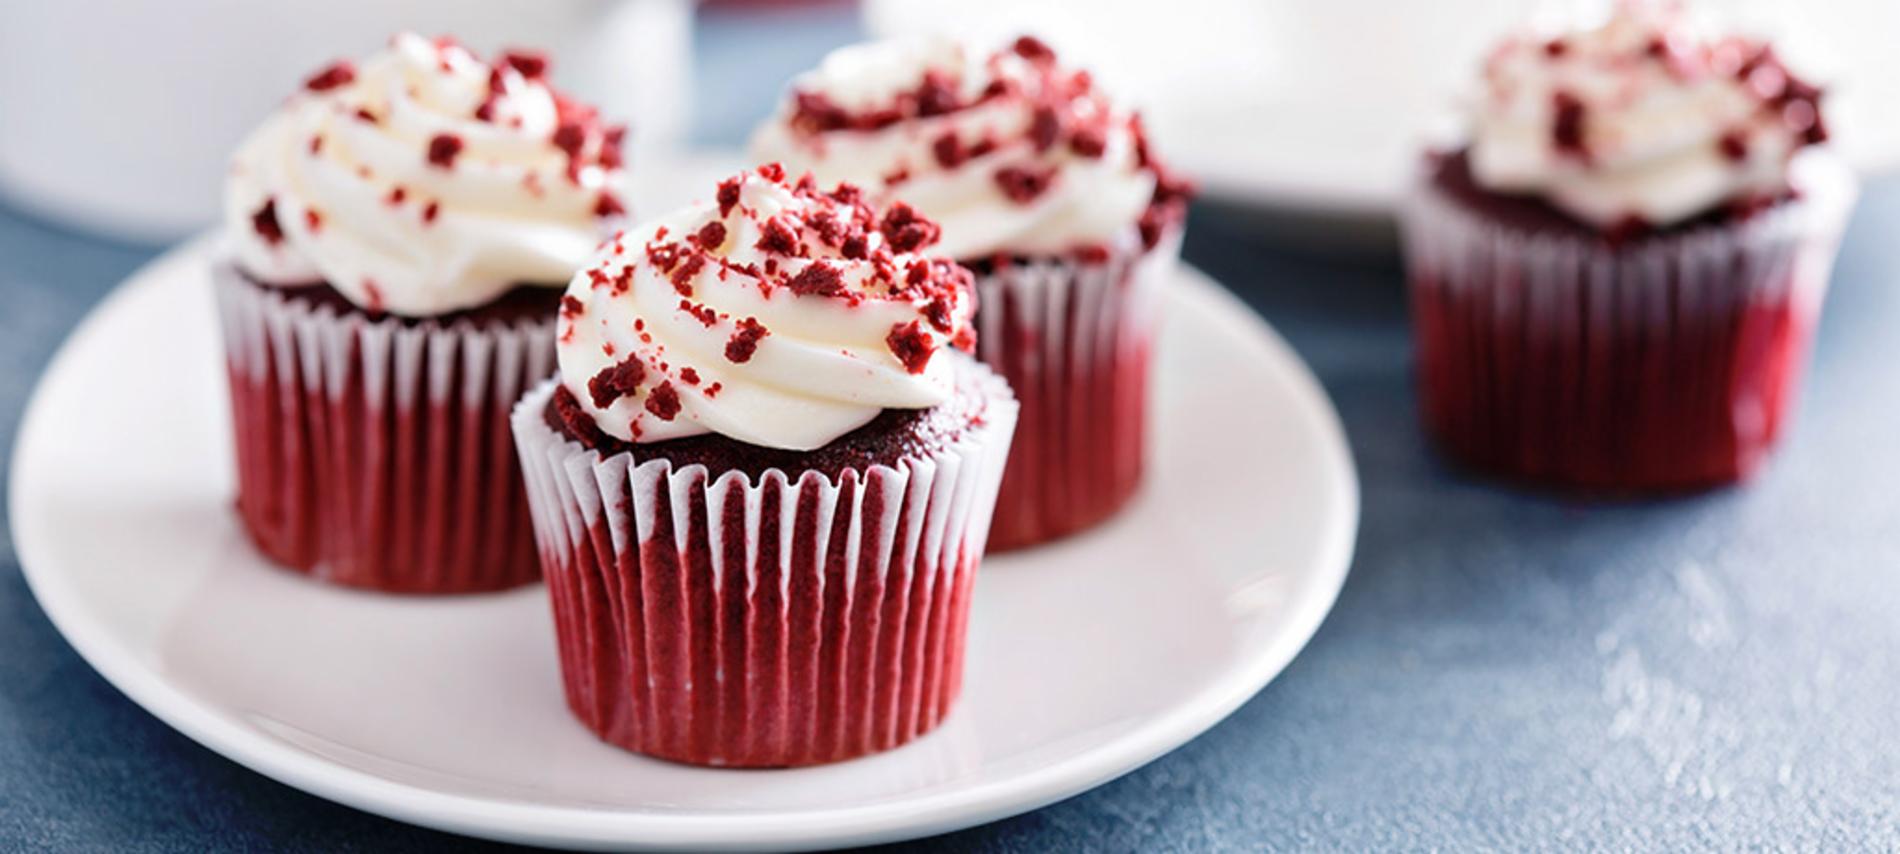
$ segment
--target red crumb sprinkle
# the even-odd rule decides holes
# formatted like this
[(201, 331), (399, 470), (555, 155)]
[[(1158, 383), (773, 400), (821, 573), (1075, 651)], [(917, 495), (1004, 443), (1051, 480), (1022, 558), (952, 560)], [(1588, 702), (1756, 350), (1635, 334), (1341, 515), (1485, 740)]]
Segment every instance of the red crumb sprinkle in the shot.
[(366, 310), (372, 313), (381, 313), (385, 304), (384, 297), (379, 287), (373, 280), (366, 278), (362, 282), (367, 301)]
[(310, 139), (308, 146), (309, 153), (314, 156), (320, 154), (323, 146), (324, 138), (320, 135), (313, 135)]
[(941, 234), (941, 229), (936, 223), (922, 216), (908, 204), (897, 202), (890, 207), (879, 226), (880, 230), (893, 252), (906, 253), (913, 252), (937, 242)]
[(1106, 147), (1106, 137), (1101, 128), (1079, 128), (1070, 138), (1069, 143), (1071, 150), (1080, 156), (1092, 159), (1099, 158), (1104, 155)]
[(623, 397), (633, 396), (645, 378), (647, 368), (638, 358), (632, 358), (604, 369), (588, 381), (588, 391), (595, 407), (604, 409)]
[(914, 320), (907, 323), (894, 325), (886, 340), (891, 351), (905, 366), (908, 372), (920, 375), (926, 368), (936, 348), (928, 334), (924, 332), (919, 322)]
[(837, 296), (845, 293), (841, 274), (839, 270), (822, 261), (812, 263), (787, 282), (787, 286), (793, 293), (798, 295)]
[(314, 92), (324, 92), (347, 84), (355, 80), (355, 72), (352, 64), (347, 61), (338, 61), (305, 80), (305, 88)]
[(454, 161), (464, 148), (463, 140), (457, 135), (444, 133), (436, 135), (430, 139), (427, 154), (427, 160), (432, 165), (447, 169), (452, 168)]
[(568, 120), (560, 123), (553, 132), (551, 139), (553, 145), (564, 152), (572, 160), (579, 158), (586, 139), (586, 128), (580, 121)]
[(716, 199), (719, 206), (721, 218), (729, 216), (732, 209), (740, 201), (740, 179), (734, 178), (719, 183)]
[(700, 229), (696, 236), (700, 248), (709, 251), (716, 250), (724, 244), (727, 234), (725, 226), (720, 222), (715, 221), (708, 223)]
[(394, 205), (400, 205), (405, 201), (407, 194), (406, 189), (400, 185), (395, 185), (391, 190), (386, 199), (387, 203)]
[(679, 373), (680, 379), (687, 384), (696, 386), (700, 384), (701, 379), (695, 368), (689, 367), (682, 367)]
[(717, 323), (717, 312), (709, 306), (694, 303), (688, 299), (682, 299), (678, 305), (679, 310), (692, 316), (704, 326), (710, 328)]
[(1062, 127), (1061, 117), (1054, 108), (1048, 105), (1042, 105), (1035, 110), (1030, 127), (1030, 136), (1037, 153), (1045, 152), (1053, 146), (1060, 135)]
[(683, 296), (689, 297), (693, 296), (692, 282), (699, 274), (706, 264), (706, 255), (696, 252), (688, 257), (670, 273), (669, 279), (675, 290)]
[(705, 388), (704, 393), (707, 398), (711, 398), (716, 397), (719, 392), (723, 389), (723, 383), (715, 382)]
[(525, 78), (532, 80), (544, 76), (549, 65), (545, 54), (533, 51), (514, 49), (502, 51), (500, 58), (500, 63), (512, 68)]
[(439, 202), (435, 200), (431, 200), (425, 206), (422, 212), (422, 219), (424, 223), (432, 223), (437, 217), (439, 213)]
[(1548, 56), (1554, 58), (1562, 57), (1568, 53), (1569, 45), (1562, 38), (1548, 40), (1543, 47), (1544, 53)]
[(1055, 61), (1056, 55), (1052, 48), (1044, 42), (1032, 36), (1024, 35), (1015, 40), (1012, 48), (1015, 53), (1032, 62), (1041, 63), (1051, 63)]
[(1565, 91), (1559, 91), (1553, 95), (1552, 143), (1559, 152), (1580, 157), (1587, 157), (1584, 135), (1585, 104), (1572, 93)]
[(960, 139), (955, 132), (951, 131), (944, 134), (935, 140), (932, 145), (934, 155), (938, 163), (945, 169), (952, 169), (962, 164), (966, 159), (966, 155)]
[(314, 234), (321, 230), (323, 223), (323, 218), (320, 212), (313, 208), (307, 208), (304, 213), (304, 217), (307, 228)]
[(372, 124), (377, 124), (381, 119), (375, 114), (366, 108), (360, 107), (355, 110), (354, 115), (358, 120)]
[(882, 182), (888, 187), (892, 187), (906, 182), (910, 179), (911, 175), (910, 171), (906, 168), (901, 167), (881, 176)]
[(930, 321), (931, 326), (944, 333), (950, 333), (954, 327), (951, 306), (942, 296), (933, 299), (923, 307), (922, 313), (926, 320)]
[(645, 408), (654, 415), (663, 421), (673, 421), (681, 410), (681, 401), (678, 393), (669, 380), (665, 381), (650, 391), (645, 403)]
[(762, 228), (762, 235), (754, 247), (765, 252), (786, 255), (795, 255), (798, 251), (798, 243), (796, 235), (792, 228), (778, 217), (773, 217), (765, 222)]
[(1720, 151), (1726, 159), (1732, 162), (1740, 162), (1746, 159), (1748, 152), (1748, 148), (1745, 136), (1738, 130), (1731, 130), (1724, 133), (1717, 142)]
[(747, 317), (736, 324), (737, 328), (726, 344), (724, 356), (730, 361), (736, 363), (747, 363), (753, 356), (760, 341), (771, 333), (755, 317)]
[(251, 221), (253, 229), (266, 244), (273, 246), (280, 244), (284, 238), (284, 233), (276, 216), (274, 198), (267, 198), (262, 207), (252, 214)]
[(776, 183), (782, 183), (785, 179), (785, 171), (782, 164), (774, 162), (762, 165), (757, 168), (757, 174), (769, 181)]
[(995, 173), (994, 180), (1006, 197), (1017, 204), (1026, 204), (1036, 199), (1049, 189), (1055, 174), (1054, 170), (1036, 171), (1022, 167), (1004, 167)]
[(593, 210), (594, 216), (601, 218), (624, 215), (627, 211), (618, 198), (610, 192), (602, 191), (597, 198)]
[(560, 311), (563, 318), (573, 319), (579, 317), (584, 311), (584, 305), (578, 298), (572, 295), (564, 295), (560, 302)]

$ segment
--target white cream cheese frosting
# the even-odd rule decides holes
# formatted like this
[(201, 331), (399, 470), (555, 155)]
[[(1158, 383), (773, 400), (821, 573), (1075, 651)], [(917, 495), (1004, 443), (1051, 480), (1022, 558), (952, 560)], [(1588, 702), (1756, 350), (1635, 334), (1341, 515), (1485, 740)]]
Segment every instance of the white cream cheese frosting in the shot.
[(1550, 38), (1517, 37), (1498, 47), (1485, 64), (1482, 91), (1475, 105), (1468, 159), (1477, 184), (1499, 193), (1536, 195), (1585, 223), (1607, 228), (1634, 221), (1659, 227), (1689, 219), (1726, 203), (1787, 193), (1791, 159), (1798, 150), (1826, 138), (1818, 107), (1819, 91), (1792, 76), (1765, 43), (1737, 37), (1708, 37), (1692, 28), (1676, 5), (1663, 2), (1621, 2), (1599, 28)]
[(752, 152), (761, 162), (782, 162), (794, 173), (808, 170), (823, 183), (843, 181), (857, 184), (881, 199), (901, 198), (943, 226), (938, 252), (970, 261), (997, 255), (1052, 255), (1126, 239), (1155, 204), (1185, 194), (1186, 188), (1151, 160), (1139, 116), (1110, 102), (1086, 72), (1064, 67), (1045, 44), (1026, 36), (1001, 49), (987, 50), (946, 38), (874, 42), (838, 49), (815, 68), (792, 81), (783, 109), (754, 133)]
[(814, 450), (867, 423), (885, 408), (923, 409), (944, 402), (954, 390), (951, 359), (932, 357), (944, 347), (972, 348), (973, 277), (946, 257), (922, 253), (937, 241), (938, 227), (904, 204), (877, 209), (849, 184), (824, 192), (810, 178), (790, 182), (774, 164), (721, 183), (714, 199), (662, 216), (610, 241), (571, 283), (562, 303), (557, 349), (562, 382), (605, 434), (625, 441), (648, 442), (711, 433), (767, 448)]
[(246, 139), (233, 158), (226, 187), (226, 237), (238, 267), (255, 279), (277, 286), (327, 284), (365, 310), (409, 316), (431, 316), (484, 305), (522, 283), (561, 287), (625, 213), (617, 193), (622, 129), (603, 126), (591, 108), (567, 100), (547, 85), (545, 60), (535, 54), (505, 53), (491, 65), (450, 40), (399, 34), (385, 50), (360, 63), (339, 62), (319, 72)]

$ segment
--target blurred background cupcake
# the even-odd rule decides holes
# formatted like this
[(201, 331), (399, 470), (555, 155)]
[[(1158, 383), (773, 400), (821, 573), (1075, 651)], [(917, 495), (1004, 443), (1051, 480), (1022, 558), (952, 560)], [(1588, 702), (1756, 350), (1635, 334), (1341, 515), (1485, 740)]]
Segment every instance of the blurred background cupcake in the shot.
[(1023, 35), (994, 49), (946, 38), (891, 40), (843, 48), (791, 83), (783, 107), (753, 138), (754, 154), (826, 181), (849, 181), (882, 198), (901, 197), (943, 227), (940, 249), (977, 272), (979, 356), (1007, 378), (1022, 402), (1022, 416), (991, 536), (992, 548), (1005, 549), (1045, 542), (1099, 523), (1125, 503), (1139, 483), (1143, 463), (1148, 375), (1158, 318), (1157, 289), (1174, 268), (1180, 245), (1190, 187), (1153, 155), (1140, 116), (1112, 102), (1087, 72), (1061, 64), (1050, 45)]
[(961, 690), (968, 608), (1018, 407), (1002, 379), (961, 351), (973, 346), (971, 275), (931, 250), (939, 228), (902, 204), (876, 209), (857, 189), (792, 182), (773, 164), (720, 182), (709, 199), (650, 221), (607, 244), (561, 299), (558, 376), (527, 394), (512, 416), (552, 599), (567, 701), (574, 714), (602, 739), (636, 752), (694, 765), (807, 766), (896, 747), (938, 726)]
[(1769, 44), (1744, 37), (1705, 35), (1672, 4), (1625, 2), (1593, 29), (1511, 37), (1486, 59), (1466, 143), (1431, 155), (1401, 219), (1411, 289), (1422, 412), (1426, 426), (1447, 456), (1475, 469), (1525, 481), (1614, 492), (1688, 489), (1733, 481), (1755, 470), (1782, 431), (1854, 194), (1853, 179), (1828, 149), (1822, 92), (1786, 67)]
[(258, 548), (279, 564), (339, 583), (388, 591), (438, 593), (499, 589), (532, 581), (538, 576), (526, 507), (507, 432), (507, 413), (520, 393), (552, 368), (554, 314), (561, 287), (624, 210), (618, 188), (623, 130), (549, 87), (547, 58), (532, 52), (505, 52), (489, 63), (453, 41), (400, 34), (375, 56), (322, 67), (245, 141), (231, 161), (226, 186), (224, 256), (214, 273), (231, 389), (240, 518)]

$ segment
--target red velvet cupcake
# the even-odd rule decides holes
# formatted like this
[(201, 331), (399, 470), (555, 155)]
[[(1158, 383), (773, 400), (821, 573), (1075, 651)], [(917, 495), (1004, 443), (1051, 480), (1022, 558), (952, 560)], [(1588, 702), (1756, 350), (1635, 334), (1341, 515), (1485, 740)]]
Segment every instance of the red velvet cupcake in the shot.
[(606, 741), (639, 753), (691, 764), (762, 767), (827, 763), (901, 745), (939, 725), (960, 692), (967, 610), (1018, 408), (1004, 381), (960, 351), (973, 345), (971, 275), (946, 259), (919, 254), (935, 240), (937, 226), (901, 204), (879, 212), (847, 184), (822, 192), (808, 176), (794, 185), (775, 165), (720, 183), (714, 200), (674, 213), (610, 242), (562, 297), (557, 376), (525, 396), (512, 420), (552, 599), (567, 702), (579, 720)]
[(524, 389), (551, 371), (558, 291), (622, 213), (616, 196), (621, 132), (547, 87), (543, 57), (509, 52), (489, 64), (453, 42), (403, 34), (362, 64), (338, 62), (318, 72), (246, 141), (234, 157), (226, 190), (226, 258), (214, 272), (231, 388), (240, 520), (258, 549), (283, 566), (334, 582), (391, 592), (452, 593), (508, 588), (539, 577), (525, 495), (508, 436), (508, 412)]
[(1425, 426), (1448, 457), (1475, 470), (1530, 483), (1605, 493), (1665, 492), (1707, 487), (1742, 479), (1758, 467), (1784, 428), (1854, 192), (1852, 179), (1825, 148), (1819, 91), (1796, 78), (1765, 44), (1741, 38), (1701, 38), (1681, 22), (1672, 6), (1630, 3), (1597, 29), (1554, 38), (1516, 38), (1490, 57), (1467, 147), (1431, 156), (1401, 219), (1413, 304), (1422, 414)]
[(943, 226), (939, 249), (978, 273), (980, 358), (1006, 377), (1022, 401), (1022, 417), (991, 532), (991, 547), (1000, 550), (1045, 542), (1096, 525), (1123, 506), (1139, 485), (1144, 459), (1147, 383), (1158, 320), (1159, 289), (1176, 263), (1189, 189), (1150, 153), (1139, 115), (1119, 108), (1081, 71), (1061, 64), (1047, 44), (1027, 36), (991, 52), (948, 40), (873, 43), (841, 49), (793, 83), (783, 111), (754, 136), (757, 155), (812, 171), (821, 181), (856, 181), (879, 197), (900, 197)]

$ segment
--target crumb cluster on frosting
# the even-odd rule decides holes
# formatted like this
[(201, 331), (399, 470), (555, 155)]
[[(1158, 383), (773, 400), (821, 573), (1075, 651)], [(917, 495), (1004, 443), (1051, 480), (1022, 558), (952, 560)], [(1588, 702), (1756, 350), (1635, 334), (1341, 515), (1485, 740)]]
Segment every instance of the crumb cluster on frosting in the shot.
[(406, 33), (393, 37), (385, 50), (361, 62), (338, 61), (318, 71), (242, 144), (232, 162), (226, 188), (226, 235), (241, 269), (258, 280), (282, 286), (327, 284), (365, 310), (424, 317), (480, 306), (520, 284), (563, 284), (598, 242), (604, 225), (626, 214), (616, 190), (622, 164), (623, 127), (606, 125), (593, 108), (564, 97), (547, 83), (548, 60), (538, 53), (508, 50), (489, 62), (449, 38), (428, 39)]
[(824, 191), (809, 174), (793, 182), (774, 164), (721, 182), (713, 199), (644, 224), (603, 244), (592, 264), (575, 276), (562, 300), (557, 351), (569, 409), (584, 414), (601, 432), (625, 441), (648, 442), (713, 432), (754, 445), (795, 450), (815, 449), (868, 422), (885, 408), (926, 408), (945, 401), (954, 385), (949, 360), (934, 357), (945, 347), (974, 347), (972, 274), (945, 257), (922, 254), (939, 240), (940, 227), (906, 204), (875, 207), (861, 190), (847, 183)]
[(1026, 35), (999, 49), (983, 50), (956, 40), (888, 41), (847, 47), (831, 54), (819, 68), (793, 80), (781, 112), (754, 136), (756, 155), (813, 171), (822, 181), (856, 182), (882, 197), (900, 196), (944, 225), (942, 252), (966, 260), (1001, 254), (1051, 254), (1095, 250), (1119, 240), (1139, 238), (1149, 248), (1182, 216), (1190, 187), (1152, 156), (1139, 114), (1119, 108), (1098, 88), (1089, 72), (1064, 66), (1049, 45)]
[(1498, 192), (1536, 194), (1580, 220), (1604, 228), (1660, 227), (1691, 218), (1723, 205), (1755, 206), (1789, 192), (1790, 162), (1797, 152), (1828, 137), (1820, 110), (1821, 91), (1794, 76), (1766, 42), (1739, 36), (1705, 36), (1693, 29), (1675, 4), (1622, 1), (1601, 27), (1551, 38), (1521, 36), (1502, 43), (1486, 61), (1469, 152), (1473, 174), (1481, 185)]

